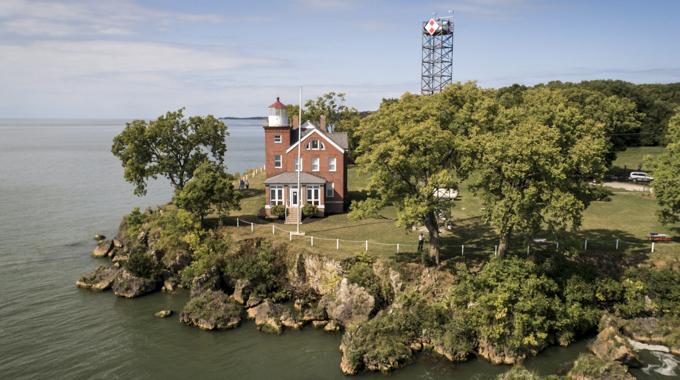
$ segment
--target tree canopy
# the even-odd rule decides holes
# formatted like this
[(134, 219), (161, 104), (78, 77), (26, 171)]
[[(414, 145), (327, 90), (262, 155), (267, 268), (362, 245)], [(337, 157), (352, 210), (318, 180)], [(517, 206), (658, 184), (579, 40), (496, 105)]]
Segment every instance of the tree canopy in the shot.
[(211, 115), (204, 117), (196, 116), (184, 119), (183, 108), (175, 112), (168, 112), (154, 121), (135, 120), (127, 124), (124, 130), (113, 139), (112, 153), (121, 160), (122, 165), (125, 169), (124, 178), (135, 186), (134, 194), (141, 196), (146, 194), (148, 179), (162, 176), (168, 179), (176, 190), (182, 190), (187, 181), (191, 179), (193, 174), (204, 161), (209, 160), (219, 165), (223, 165), (226, 144), (225, 139), (228, 134), (226, 125)]
[(656, 161), (649, 156), (645, 157), (646, 165), (650, 166), (653, 171), (654, 180), (651, 185), (654, 190), (654, 194), (661, 209), (656, 211), (661, 223), (665, 225), (671, 223), (677, 223), (680, 219), (680, 113), (680, 107), (675, 109), (675, 115), (669, 120), (668, 135), (669, 144), (667, 145), (665, 153), (661, 154)]
[(187, 182), (182, 190), (177, 191), (174, 201), (175, 205), (190, 212), (199, 218), (203, 222), (204, 217), (208, 214), (212, 207), (216, 209), (221, 219), (222, 215), (233, 209), (240, 210), (240, 204), (241, 194), (235, 190), (233, 185), (234, 177), (229, 174), (224, 172), (223, 168), (208, 161), (204, 161), (195, 171), (192, 179)]

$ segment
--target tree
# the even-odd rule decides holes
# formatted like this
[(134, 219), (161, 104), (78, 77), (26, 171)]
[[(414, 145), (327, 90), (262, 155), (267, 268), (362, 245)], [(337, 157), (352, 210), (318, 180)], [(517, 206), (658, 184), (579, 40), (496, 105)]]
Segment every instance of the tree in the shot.
[(651, 156), (645, 157), (645, 164), (649, 166), (653, 171), (654, 180), (651, 185), (653, 188), (657, 201), (662, 208), (656, 211), (660, 222), (665, 225), (671, 223), (677, 223), (680, 219), (679, 215), (680, 213), (680, 107), (675, 109), (675, 114), (669, 121), (667, 137), (669, 141), (665, 153), (662, 154), (654, 161)]
[(223, 213), (228, 213), (231, 209), (240, 210), (240, 206), (241, 194), (235, 190), (233, 185), (234, 177), (229, 174), (224, 172), (223, 168), (208, 161), (204, 161), (195, 171), (192, 179), (188, 181), (182, 190), (178, 191), (173, 202), (180, 208), (188, 211), (197, 216), (202, 223), (204, 218), (209, 212), (211, 207), (215, 207), (220, 217), (220, 222)]
[(383, 103), (378, 111), (362, 120), (358, 132), (360, 138), (358, 163), (362, 166), (362, 172), (370, 174), (368, 190), (375, 193), (375, 197), (360, 201), (352, 201), (350, 216), (353, 220), (380, 217), (380, 211), (384, 206), (395, 205), (398, 216), (397, 225), (409, 230), (417, 224), (422, 224), (427, 228), (429, 236), (429, 254), (432, 262), (439, 264), (439, 212), (449, 215), (452, 203), (441, 200), (438, 189), (457, 189), (456, 170), (464, 159), (458, 148), (459, 137), (466, 129), (471, 127), (489, 111), (485, 109), (488, 90), (479, 89), (475, 83), (457, 84), (447, 87), (441, 95), (421, 96), (405, 93), (398, 102)]
[(528, 239), (545, 228), (555, 237), (569, 226), (576, 231), (581, 223), (583, 210), (588, 206), (591, 198), (589, 185), (583, 180), (605, 170), (607, 147), (604, 123), (584, 118), (579, 109), (567, 106), (567, 100), (559, 91), (546, 88), (534, 88), (523, 93), (523, 103), (515, 107), (500, 109), (489, 129), (484, 127), (472, 129), (468, 138), (464, 140), (473, 158), (468, 168), (477, 172), (476, 181), (472, 187), (474, 193), (481, 196), (483, 221), (495, 227), (500, 236), (499, 254), (502, 259), (507, 253), (511, 235), (516, 232)]
[(125, 169), (125, 179), (136, 186), (134, 192), (138, 197), (146, 194), (147, 179), (151, 178), (156, 179), (159, 175), (168, 178), (176, 190), (182, 190), (186, 182), (191, 179), (194, 172), (204, 161), (211, 159), (218, 165), (222, 165), (226, 148), (225, 138), (228, 134), (226, 125), (211, 115), (204, 117), (195, 116), (185, 120), (182, 108), (176, 112), (170, 112), (154, 121), (135, 120), (126, 124), (126, 128), (113, 140), (112, 153), (121, 160), (122, 165)]

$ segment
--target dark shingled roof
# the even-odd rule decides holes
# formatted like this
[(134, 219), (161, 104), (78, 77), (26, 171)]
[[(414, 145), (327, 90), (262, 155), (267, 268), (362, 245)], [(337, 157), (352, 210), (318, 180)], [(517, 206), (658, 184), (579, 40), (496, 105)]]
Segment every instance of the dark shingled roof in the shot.
[[(271, 177), (265, 180), (264, 183), (266, 185), (279, 184), (297, 184), (297, 172), (284, 172)], [(300, 175), (300, 184), (317, 184), (321, 185), (326, 184), (326, 180), (320, 177), (309, 173), (301, 172)]]
[[(308, 121), (303, 124), (302, 139), (310, 133), (315, 129), (330, 140), (332, 141), (343, 149), (348, 150), (349, 147), (347, 133), (345, 132), (339, 132), (329, 133), (322, 130), (312, 123)], [(296, 130), (292, 130), (291, 137), (291, 146), (295, 145), (298, 141), (298, 137), (299, 129), (294, 129)], [(305, 125), (310, 125), (314, 127), (314, 129), (309, 128), (305, 129), (304, 128)]]

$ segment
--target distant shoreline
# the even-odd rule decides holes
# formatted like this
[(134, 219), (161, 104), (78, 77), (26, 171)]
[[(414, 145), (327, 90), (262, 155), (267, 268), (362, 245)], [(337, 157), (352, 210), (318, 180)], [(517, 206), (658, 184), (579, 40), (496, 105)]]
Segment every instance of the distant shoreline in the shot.
[(260, 117), (220, 117), (217, 119), (221, 119), (238, 120), (248, 120), (263, 119), (267, 118), (266, 116), (262, 116)]

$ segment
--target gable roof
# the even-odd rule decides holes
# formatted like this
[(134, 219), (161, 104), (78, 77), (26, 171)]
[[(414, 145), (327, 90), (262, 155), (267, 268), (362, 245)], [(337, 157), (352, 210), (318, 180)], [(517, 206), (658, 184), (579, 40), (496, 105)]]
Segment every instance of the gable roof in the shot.
[[(264, 183), (265, 185), (278, 184), (297, 184), (297, 172), (284, 172), (273, 176), (265, 180)], [(304, 172), (300, 172), (300, 183), (303, 184), (320, 184), (318, 185), (326, 184), (326, 179), (320, 177), (309, 173)]]
[(304, 141), (314, 134), (318, 134), (328, 142), (342, 152), (348, 151), (348, 140), (346, 132), (327, 133), (322, 131), (311, 122), (307, 121), (300, 129), (295, 129), (291, 135), (291, 141), (295, 141), (286, 151), (287, 154), (298, 145), (298, 133), (302, 133), (301, 141)]

